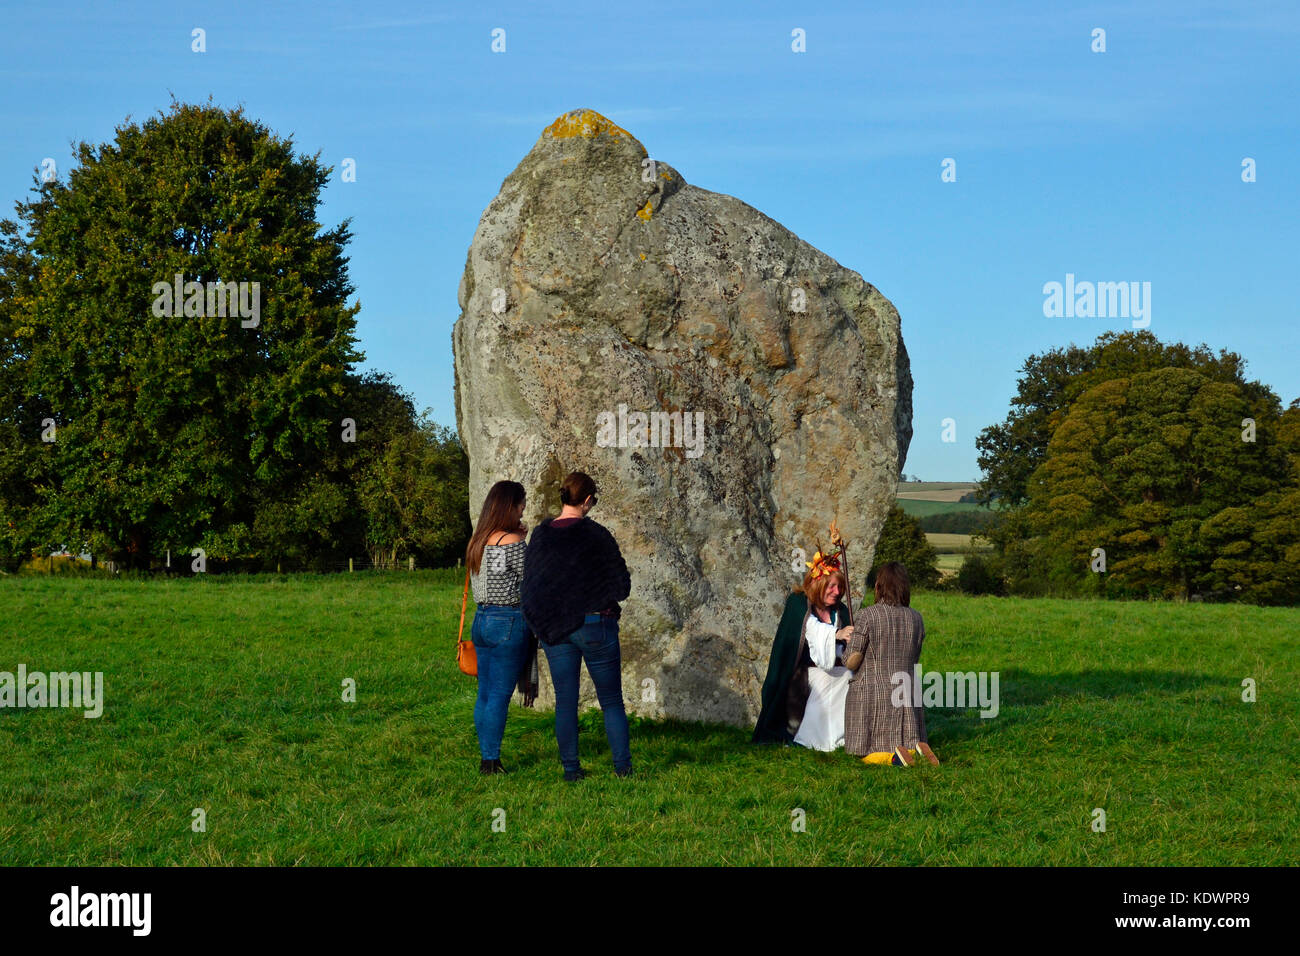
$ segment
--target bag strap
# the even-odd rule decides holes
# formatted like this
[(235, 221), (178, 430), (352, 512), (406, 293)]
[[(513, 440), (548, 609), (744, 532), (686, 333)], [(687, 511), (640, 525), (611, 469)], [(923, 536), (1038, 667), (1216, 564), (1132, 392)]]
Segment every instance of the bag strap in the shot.
[(467, 602), (467, 598), (470, 580), (470, 573), (467, 565), (462, 602), (462, 607), (458, 632), (458, 644), (462, 642), (464, 621)]

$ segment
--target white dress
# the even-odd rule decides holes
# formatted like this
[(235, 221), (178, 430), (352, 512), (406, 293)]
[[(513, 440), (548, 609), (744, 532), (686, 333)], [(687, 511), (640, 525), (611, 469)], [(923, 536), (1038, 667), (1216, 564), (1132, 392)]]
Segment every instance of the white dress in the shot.
[(795, 743), (818, 751), (832, 751), (843, 747), (845, 735), (845, 702), (850, 679), (853, 672), (842, 666), (835, 666), (836, 649), (835, 634), (839, 626), (837, 616), (833, 615), (831, 624), (823, 623), (811, 611), (805, 621), (804, 636), (814, 666), (808, 669), (809, 694), (804, 715), (794, 739)]

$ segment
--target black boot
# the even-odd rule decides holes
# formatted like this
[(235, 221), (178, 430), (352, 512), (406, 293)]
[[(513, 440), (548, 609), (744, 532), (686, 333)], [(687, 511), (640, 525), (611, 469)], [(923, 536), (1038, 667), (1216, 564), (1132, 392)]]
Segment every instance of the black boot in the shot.
[(508, 772), (499, 759), (497, 759), (492, 762), (492, 769), (490, 772), (494, 774), (507, 774)]
[(494, 772), (493, 767), (496, 761), (481, 759), (479, 772), (483, 775), (488, 775)]

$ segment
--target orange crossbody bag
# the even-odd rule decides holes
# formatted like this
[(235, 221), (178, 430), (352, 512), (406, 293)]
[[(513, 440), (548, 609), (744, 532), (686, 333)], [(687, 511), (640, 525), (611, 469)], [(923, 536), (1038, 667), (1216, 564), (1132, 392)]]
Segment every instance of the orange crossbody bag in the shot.
[(458, 666), (461, 672), (469, 676), (477, 676), (477, 660), (475, 648), (471, 640), (463, 640), (463, 631), (468, 592), (470, 580), (469, 571), (467, 566), (462, 602), (462, 606), (459, 629), (458, 628), (457, 660)]

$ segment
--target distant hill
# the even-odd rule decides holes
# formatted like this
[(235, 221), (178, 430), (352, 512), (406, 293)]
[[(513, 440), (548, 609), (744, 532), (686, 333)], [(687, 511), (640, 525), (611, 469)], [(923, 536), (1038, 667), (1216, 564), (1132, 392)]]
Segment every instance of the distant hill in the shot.
[(900, 495), (904, 493), (933, 492), (945, 492), (954, 490), (973, 491), (979, 486), (974, 482), (931, 482), (899, 481), (897, 490)]
[(949, 500), (898, 498), (897, 503), (905, 512), (916, 517), (923, 517), (928, 515), (945, 514), (959, 512), (977, 512), (986, 513), (988, 509), (974, 503)]
[(923, 530), (928, 533), (975, 534), (987, 528), (993, 517), (992, 511), (974, 501), (977, 485), (973, 482), (908, 482), (899, 482), (896, 500), (906, 513), (919, 519)]

